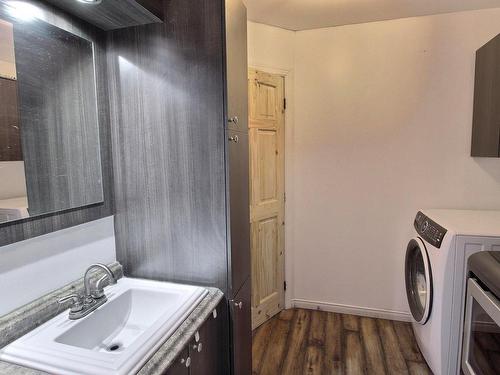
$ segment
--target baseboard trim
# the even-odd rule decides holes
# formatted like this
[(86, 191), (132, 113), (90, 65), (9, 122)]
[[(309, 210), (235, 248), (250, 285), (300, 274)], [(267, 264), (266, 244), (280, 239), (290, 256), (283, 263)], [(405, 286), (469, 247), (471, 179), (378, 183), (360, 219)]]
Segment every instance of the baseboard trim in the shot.
[(411, 317), (409, 313), (398, 311), (363, 307), (332, 303), (328, 302), (315, 301), (302, 299), (292, 299), (291, 302), (293, 307), (300, 308), (325, 311), (346, 314), (356, 315), (377, 318), (386, 319), (409, 322), (411, 321)]

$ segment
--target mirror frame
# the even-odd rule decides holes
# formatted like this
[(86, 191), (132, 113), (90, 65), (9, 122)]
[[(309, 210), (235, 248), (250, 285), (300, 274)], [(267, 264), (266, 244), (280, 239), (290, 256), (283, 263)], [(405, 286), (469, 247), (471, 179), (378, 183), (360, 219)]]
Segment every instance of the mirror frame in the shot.
[[(50, 213), (10, 222), (0, 223), (0, 247), (20, 241), (109, 216), (113, 215), (114, 210), (112, 184), (113, 184), (112, 173), (111, 133), (107, 81), (107, 69), (105, 43), (106, 37), (105, 32), (48, 4), (30, 0), (24, 0), (24, 2), (38, 8), (42, 19), (52, 25), (88, 40), (93, 43), (95, 76), (98, 108), (97, 112), (99, 129), (101, 160), (102, 185), (104, 201), (87, 206)], [(0, 8), (7, 4), (7, 0), (0, 0)]]

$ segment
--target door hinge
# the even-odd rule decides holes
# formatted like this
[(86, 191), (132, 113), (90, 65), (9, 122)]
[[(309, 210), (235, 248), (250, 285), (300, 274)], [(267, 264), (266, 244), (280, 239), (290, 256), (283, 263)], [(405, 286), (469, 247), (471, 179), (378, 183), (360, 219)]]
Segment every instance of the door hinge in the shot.
[(287, 107), (287, 101), (285, 97), (283, 100), (283, 107), (285, 111)]
[(284, 193), (284, 197), (283, 197), (285, 204), (286, 202), (286, 193)]
[(287, 283), (288, 282), (284, 281), (284, 291), (288, 290), (287, 289)]

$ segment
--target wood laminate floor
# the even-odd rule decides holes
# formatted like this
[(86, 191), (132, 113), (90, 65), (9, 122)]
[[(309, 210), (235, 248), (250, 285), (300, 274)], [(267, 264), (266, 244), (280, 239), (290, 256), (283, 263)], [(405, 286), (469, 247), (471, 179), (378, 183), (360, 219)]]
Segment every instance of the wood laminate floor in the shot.
[(299, 309), (290, 309), (282, 312), (258, 328), (253, 333), (253, 375), (295, 375), (310, 374), (377, 375), (381, 374), (402, 375), (432, 375), (419, 350), (410, 323), (362, 317), (319, 311)]

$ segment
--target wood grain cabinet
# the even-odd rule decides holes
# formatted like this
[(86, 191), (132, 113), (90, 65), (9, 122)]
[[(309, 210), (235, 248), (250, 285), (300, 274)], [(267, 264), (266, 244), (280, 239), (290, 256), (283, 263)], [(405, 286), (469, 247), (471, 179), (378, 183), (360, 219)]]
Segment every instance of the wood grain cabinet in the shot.
[(251, 283), (249, 277), (240, 290), (233, 299), (229, 301), (230, 305), (231, 323), (232, 346), (231, 350), (232, 354), (232, 374), (239, 375), (249, 375), (252, 371), (252, 354), (251, 349), (252, 345), (251, 324)]
[(225, 347), (227, 331), (225, 329), (225, 323), (227, 319), (225, 312), (226, 305), (225, 301), (221, 301), (217, 308), (210, 314), (200, 328), (191, 339), (188, 344), (179, 355), (174, 362), (164, 373), (164, 375), (223, 375), (228, 373), (229, 369)]
[(229, 280), (229, 295), (234, 296), (241, 288), (250, 275), (250, 222), (249, 199), (249, 139), (248, 134), (231, 130), (227, 130), (228, 144), (228, 172), (230, 236), (231, 251), (229, 255), (230, 259)]
[(247, 38), (246, 7), (241, 0), (225, 0), (226, 82), (226, 115), (227, 119), (226, 136), (226, 155), (227, 161), (226, 168), (227, 200), (229, 208), (228, 227), (230, 236), (229, 259), (228, 295), (230, 300), (240, 290), (243, 284), (250, 274), (250, 240), (249, 183), (249, 149), (248, 126), (248, 97)]
[(500, 107), (498, 103), (500, 99), (500, 34), (482, 47), (476, 53), (475, 82), (472, 137), (471, 156), (476, 157), (500, 157)]
[(226, 149), (227, 166), (226, 177), (229, 213), (228, 222), (228, 231), (230, 244), (228, 254), (228, 293), (230, 322), (231, 368), (232, 374), (239, 375), (251, 374), (252, 345), (250, 296), (251, 292), (250, 271), (250, 204), (249, 181), (249, 148), (248, 125), (248, 85), (246, 8), (242, 0), (225, 0), (225, 25), (226, 77), (226, 115), (228, 123), (226, 129), (227, 144)]
[(190, 364), (189, 349), (187, 346), (178, 356), (174, 361), (172, 365), (162, 374), (164, 375), (189, 375), (189, 368)]

